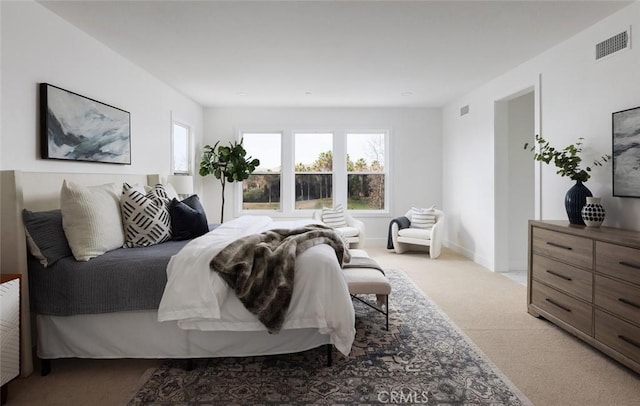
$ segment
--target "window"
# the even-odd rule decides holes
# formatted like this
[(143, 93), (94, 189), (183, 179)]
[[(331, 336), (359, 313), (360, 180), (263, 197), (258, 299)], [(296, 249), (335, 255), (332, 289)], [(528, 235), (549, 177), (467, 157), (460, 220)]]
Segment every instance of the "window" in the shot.
[(350, 211), (369, 216), (388, 215), (390, 195), (389, 178), (389, 132), (384, 130), (349, 131), (326, 127), (326, 130), (297, 131), (285, 128), (281, 131), (239, 131), (248, 155), (260, 160), (260, 165), (252, 175), (235, 188), (237, 213), (263, 214), (275, 217), (310, 217), (311, 211), (340, 204)]
[(247, 152), (247, 159), (249, 156), (260, 159), (260, 166), (250, 175), (248, 179), (242, 182), (242, 210), (272, 210), (277, 211), (281, 209), (281, 142), (282, 134), (278, 133), (243, 133), (242, 136), (244, 148)]
[(294, 159), (295, 165), (295, 210), (303, 210), (320, 209), (324, 206), (332, 207), (333, 203), (333, 133), (295, 133), (294, 137), (295, 149)]
[(172, 135), (172, 174), (190, 174), (191, 163), (190, 159), (191, 141), (191, 130), (189, 126), (177, 122), (173, 122)]
[(385, 154), (386, 150), (385, 133), (347, 133), (347, 206), (348, 210), (386, 210), (385, 191), (386, 180), (385, 165)]

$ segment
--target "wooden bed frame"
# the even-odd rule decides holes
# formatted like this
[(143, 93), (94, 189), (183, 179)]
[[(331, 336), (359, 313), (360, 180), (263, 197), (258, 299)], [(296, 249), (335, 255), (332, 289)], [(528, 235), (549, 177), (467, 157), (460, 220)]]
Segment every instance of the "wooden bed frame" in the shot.
[(32, 342), (32, 323), (29, 304), (29, 291), (27, 265), (27, 251), (25, 234), (22, 218), (22, 210), (40, 211), (60, 208), (60, 189), (64, 179), (70, 180), (79, 184), (89, 186), (114, 182), (126, 182), (132, 184), (151, 184), (160, 183), (162, 177), (157, 174), (148, 175), (144, 174), (120, 174), (116, 173), (106, 174), (27, 172), (12, 170), (0, 171), (0, 213), (0, 269), (2, 274), (20, 274), (22, 278), (21, 299), (21, 376), (29, 376), (33, 371)]

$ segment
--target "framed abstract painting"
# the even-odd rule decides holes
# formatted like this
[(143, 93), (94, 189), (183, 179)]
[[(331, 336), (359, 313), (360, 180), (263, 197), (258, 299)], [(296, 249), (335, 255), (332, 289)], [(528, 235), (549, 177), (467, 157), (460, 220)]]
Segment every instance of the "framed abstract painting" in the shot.
[(612, 113), (613, 173), (613, 196), (622, 197), (640, 197), (640, 107), (634, 108)]
[(41, 155), (43, 159), (49, 159), (81, 161), (121, 164), (131, 164), (131, 150), (130, 113), (123, 110), (80, 95), (46, 83), (40, 83), (40, 111)]

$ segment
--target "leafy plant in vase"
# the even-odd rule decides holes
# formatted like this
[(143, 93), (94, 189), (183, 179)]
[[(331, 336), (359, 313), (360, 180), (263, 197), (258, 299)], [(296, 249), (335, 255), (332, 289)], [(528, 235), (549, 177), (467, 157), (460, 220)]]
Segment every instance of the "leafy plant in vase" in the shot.
[[(540, 136), (536, 134), (535, 141), (538, 146), (537, 152), (535, 144), (529, 148), (534, 154), (534, 160), (555, 165), (557, 169), (556, 173), (563, 177), (568, 177), (576, 182), (575, 185), (568, 190), (565, 196), (565, 206), (570, 223), (584, 225), (584, 223), (581, 212), (586, 203), (587, 197), (592, 197), (592, 193), (583, 183), (587, 181), (591, 176), (592, 167), (588, 166), (581, 166), (582, 160), (579, 154), (582, 152), (583, 138), (579, 138), (575, 144), (571, 144), (562, 149), (557, 149), (549, 144), (549, 142)], [(601, 166), (608, 161), (612, 157), (609, 155), (603, 155), (598, 159), (594, 160), (592, 166)], [(529, 146), (527, 142), (523, 147), (528, 150)]]
[(212, 148), (209, 144), (204, 146), (199, 169), (199, 173), (202, 177), (213, 174), (220, 181), (222, 188), (221, 194), (222, 198), (221, 215), (221, 223), (223, 223), (225, 199), (225, 187), (227, 182), (231, 183), (246, 180), (255, 170), (260, 165), (260, 161), (251, 157), (246, 158), (247, 153), (242, 144), (243, 140), (239, 142), (230, 142), (228, 146), (219, 145), (219, 140)]

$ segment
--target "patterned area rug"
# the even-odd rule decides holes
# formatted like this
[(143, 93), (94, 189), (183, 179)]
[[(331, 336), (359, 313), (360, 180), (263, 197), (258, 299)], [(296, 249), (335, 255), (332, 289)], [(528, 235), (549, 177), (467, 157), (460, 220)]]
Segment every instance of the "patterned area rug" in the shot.
[(447, 317), (400, 271), (386, 271), (393, 287), (390, 299), (390, 329), (385, 331), (384, 315), (355, 301), (357, 335), (349, 357), (345, 357), (334, 349), (332, 367), (326, 367), (326, 346), (300, 353), (260, 357), (207, 359), (194, 361), (194, 370), (185, 371), (185, 361), (168, 361), (152, 373), (131, 400), (129, 405), (176, 405), (235, 404), (239, 405), (376, 404), (481, 405), (529, 405), (530, 403)]

